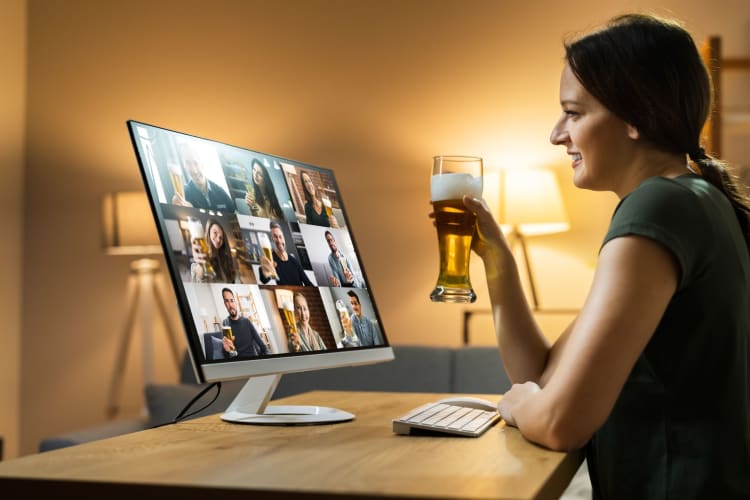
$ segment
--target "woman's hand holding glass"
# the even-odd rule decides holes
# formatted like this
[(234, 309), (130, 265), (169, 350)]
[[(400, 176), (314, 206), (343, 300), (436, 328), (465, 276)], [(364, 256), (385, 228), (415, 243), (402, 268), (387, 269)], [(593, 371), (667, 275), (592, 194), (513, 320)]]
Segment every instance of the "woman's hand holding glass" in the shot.
[(207, 262), (207, 256), (202, 250), (200, 245), (196, 239), (192, 239), (192, 246), (193, 260), (196, 264), (203, 265)]
[(257, 204), (253, 186), (247, 183), (246, 188), (246, 193), (245, 200), (251, 213), (255, 216), (259, 215), (260, 210), (260, 206)]
[(484, 260), (498, 250), (502, 248), (509, 249), (507, 241), (499, 225), (493, 216), (486, 202), (483, 198), (476, 198), (464, 196), (463, 201), (467, 209), (475, 213), (477, 217), (476, 228), (476, 233), (472, 243), (472, 250)]

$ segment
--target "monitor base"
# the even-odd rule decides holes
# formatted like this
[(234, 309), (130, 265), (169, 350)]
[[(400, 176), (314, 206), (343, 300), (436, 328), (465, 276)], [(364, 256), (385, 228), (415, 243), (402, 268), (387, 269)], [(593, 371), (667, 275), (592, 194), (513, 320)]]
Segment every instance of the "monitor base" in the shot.
[(331, 423), (349, 421), (356, 417), (352, 414), (335, 408), (316, 406), (301, 406), (274, 405), (265, 407), (263, 413), (247, 413), (236, 411), (228, 411), (221, 415), (221, 419), (228, 422), (247, 424), (270, 425), (306, 425)]

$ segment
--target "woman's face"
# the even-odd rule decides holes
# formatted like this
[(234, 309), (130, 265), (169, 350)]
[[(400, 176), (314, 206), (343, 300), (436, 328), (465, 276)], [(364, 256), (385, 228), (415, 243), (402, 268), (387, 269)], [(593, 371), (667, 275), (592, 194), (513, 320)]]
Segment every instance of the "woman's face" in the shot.
[(257, 164), (256, 163), (253, 167), (252, 174), (253, 179), (256, 184), (261, 187), (264, 187), (264, 179), (263, 175), (261, 171), (261, 166)]
[(224, 233), (221, 227), (217, 224), (212, 224), (209, 230), (209, 238), (214, 248), (218, 249), (222, 247), (224, 240)]
[(302, 176), (302, 181), (304, 185), (306, 190), (313, 196), (315, 196), (316, 190), (311, 178), (310, 177), (307, 173), (303, 173)]
[(302, 325), (308, 325), (310, 318), (310, 314), (307, 302), (305, 298), (300, 296), (296, 296), (294, 300), (295, 304), (295, 312), (298, 319)]
[(560, 99), (562, 114), (552, 131), (550, 140), (553, 144), (565, 146), (572, 159), (573, 181), (577, 187), (594, 190), (607, 190), (616, 191), (627, 172), (627, 166), (632, 160), (635, 147), (632, 127), (612, 113), (588, 92), (578, 80), (567, 64), (561, 76), (560, 91)]

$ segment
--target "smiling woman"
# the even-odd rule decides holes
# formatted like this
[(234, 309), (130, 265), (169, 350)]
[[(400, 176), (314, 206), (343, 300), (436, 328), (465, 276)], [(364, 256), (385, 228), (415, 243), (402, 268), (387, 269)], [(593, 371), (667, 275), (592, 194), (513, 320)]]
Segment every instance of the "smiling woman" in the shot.
[[(579, 188), (614, 192), (620, 199), (603, 242), (591, 290), (580, 314), (552, 345), (543, 336), (527, 305), (512, 252), (483, 199), (465, 198), (465, 205), (477, 214), (479, 243), (472, 246), (484, 261), (499, 346), (508, 375), (515, 384), (500, 401), (499, 410), (509, 425), (517, 426), (527, 439), (554, 449), (585, 448), (595, 498), (750, 498), (750, 332), (750, 257), (748, 253), (748, 202), (718, 161), (705, 154), (698, 140), (710, 106), (710, 80), (690, 34), (677, 22), (644, 15), (627, 15), (615, 18), (603, 28), (569, 43), (559, 89), (562, 114), (550, 134), (551, 143), (565, 147), (572, 160), (574, 184)], [(695, 399), (711, 398), (711, 410), (695, 412)]]

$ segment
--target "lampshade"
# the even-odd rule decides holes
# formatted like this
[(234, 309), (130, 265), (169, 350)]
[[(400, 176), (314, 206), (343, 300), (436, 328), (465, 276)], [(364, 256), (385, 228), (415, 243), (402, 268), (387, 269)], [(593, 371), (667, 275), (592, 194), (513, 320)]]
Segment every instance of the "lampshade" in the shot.
[(161, 254), (162, 250), (156, 230), (153, 216), (145, 192), (117, 192), (104, 195), (102, 202), (102, 220), (103, 242), (105, 253), (112, 255), (138, 255)]
[(545, 169), (509, 169), (502, 172), (500, 176), (499, 209), (498, 219), (506, 233), (509, 228), (514, 228), (522, 234), (528, 236), (557, 233), (567, 231), (570, 227), (569, 220), (563, 203), (558, 181), (553, 171)]

